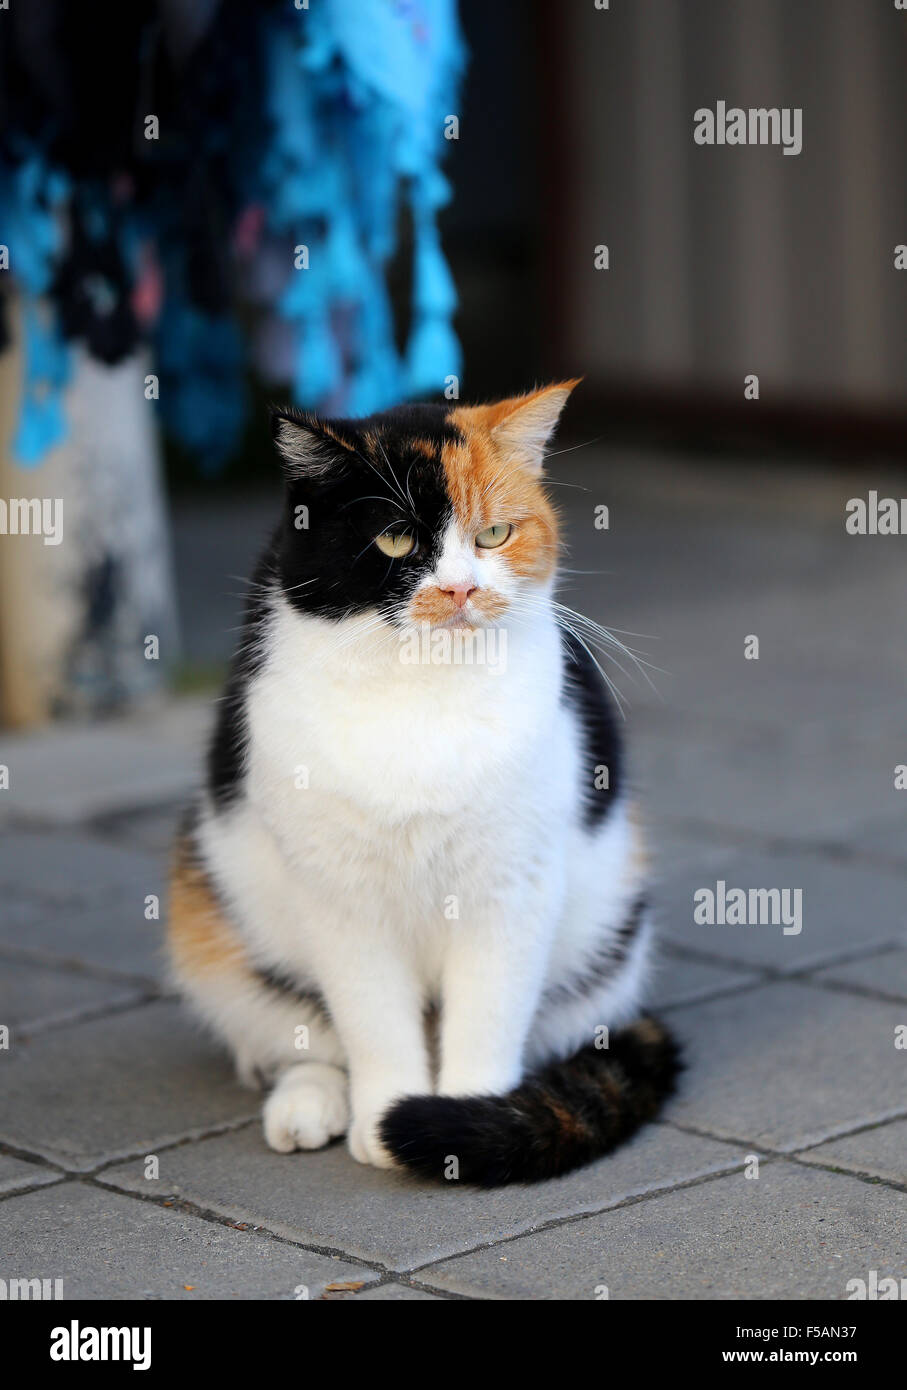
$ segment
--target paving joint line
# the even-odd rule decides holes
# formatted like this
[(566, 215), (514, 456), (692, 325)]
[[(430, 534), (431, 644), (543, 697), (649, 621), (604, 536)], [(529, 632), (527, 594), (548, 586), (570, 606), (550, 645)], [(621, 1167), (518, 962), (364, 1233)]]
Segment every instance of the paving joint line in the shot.
[(65, 1184), (68, 1179), (68, 1174), (55, 1174), (53, 1180), (37, 1184), (25, 1185), (0, 1192), (0, 1206), (7, 1200), (22, 1196), (26, 1196)]
[(550, 1218), (525, 1230), (513, 1233), (480, 1243), (466, 1249), (410, 1266), (406, 1272), (413, 1274), (427, 1269), (436, 1264), (442, 1264), (473, 1254), (488, 1250), (562, 1226), (577, 1224), (588, 1219), (654, 1200), (673, 1192), (703, 1185), (739, 1170), (741, 1164), (735, 1163), (709, 1173), (671, 1183), (639, 1193), (634, 1193), (602, 1207)]
[(907, 1180), (902, 1184), (896, 1180), (874, 1175), (865, 1175), (846, 1169), (837, 1168), (831, 1163), (824, 1163), (815, 1158), (811, 1160), (800, 1156), (829, 1143), (887, 1125), (907, 1118), (907, 1110), (889, 1116), (882, 1120), (871, 1121), (848, 1130), (816, 1140), (798, 1145), (796, 1149), (784, 1151), (746, 1140), (729, 1140), (724, 1136), (717, 1136), (706, 1130), (671, 1119), (657, 1119), (654, 1123), (662, 1124), (698, 1137), (748, 1147), (762, 1161), (787, 1161), (800, 1166), (832, 1172), (856, 1178), (873, 1186), (884, 1186), (899, 1191), (907, 1191)]
[[(133, 1189), (124, 1189), (102, 1181), (99, 1173), (71, 1174), (75, 1180), (171, 1210), (175, 1208), (222, 1226), (264, 1235), (280, 1243), (313, 1253), (342, 1258), (348, 1262), (380, 1272), (391, 1277), (386, 1282), (412, 1282), (414, 1287), (421, 1287), (412, 1277), (431, 1266), (497, 1247), (546, 1230), (578, 1223), (589, 1218), (643, 1203), (675, 1191), (701, 1185), (739, 1170), (739, 1161), (712, 1172), (633, 1194), (602, 1207), (551, 1218), (526, 1230), (513, 1233), (454, 1252), (400, 1268), (394, 1268), (380, 1261), (352, 1254), (340, 1247), (324, 1246), (301, 1241), (279, 1234), (266, 1225), (258, 1225), (251, 1221), (237, 1224), (236, 1219), (176, 1194), (169, 1195), (137, 1192)], [(434, 1286), (424, 1284), (424, 1291), (435, 1293)]]
[[(146, 1157), (150, 1150), (148, 1146), (122, 1152), (87, 1168), (68, 1167), (60, 1157), (52, 1158), (40, 1152), (24, 1148), (0, 1139), (0, 1153), (39, 1165), (50, 1167), (67, 1178), (75, 1179), (79, 1178), (98, 1177), (111, 1167)], [(158, 1142), (151, 1141), (155, 1153), (166, 1153), (178, 1148), (239, 1131), (258, 1122), (261, 1116), (257, 1113), (234, 1121), (226, 1121), (213, 1128), (181, 1135), (174, 1139)]]
[(235, 1120), (225, 1121), (212, 1128), (199, 1132), (192, 1132), (181, 1135), (174, 1139), (158, 1143), (152, 1141), (153, 1149), (148, 1145), (107, 1158), (87, 1169), (75, 1169), (67, 1170), (71, 1176), (97, 1178), (110, 1168), (147, 1157), (149, 1153), (168, 1153), (180, 1148), (240, 1131), (260, 1121), (260, 1112)]
[(889, 1004), (907, 1004), (907, 996), (903, 995), (889, 994), (883, 990), (874, 987), (834, 980), (811, 979), (805, 983), (828, 992), (864, 997), (874, 1001)]
[[(740, 993), (767, 985), (786, 982), (813, 984), (821, 988), (826, 988), (826, 982), (816, 979), (817, 972), (869, 959), (902, 949), (902, 943), (892, 940), (866, 950), (846, 950), (831, 957), (783, 970), (761, 964), (744, 962), (738, 958), (720, 956), (691, 947), (674, 948), (676, 954), (672, 958), (724, 968), (744, 969), (758, 978), (734, 986), (718, 987), (722, 993)], [(861, 993), (864, 987), (854, 988), (845, 983), (840, 986), (842, 992)], [(704, 998), (696, 998), (691, 1004), (706, 1002)], [(676, 1004), (668, 1007), (689, 1007), (690, 1004)], [(881, 1002), (892, 1002), (880, 995)]]
[(58, 1162), (51, 1160), (28, 1149), (0, 1140), (0, 1155), (5, 1155), (41, 1168), (50, 1168), (66, 1177), (70, 1176), (69, 1171)]
[(319, 1255), (342, 1259), (351, 1264), (392, 1276), (398, 1273), (381, 1262), (345, 1252), (342, 1248), (306, 1243), (275, 1232), (270, 1227), (256, 1224), (252, 1221), (239, 1222), (218, 1211), (177, 1195), (144, 1193), (102, 1182), (96, 1174), (73, 1174), (73, 1180), (107, 1193), (114, 1192), (122, 1196), (167, 1210), (181, 1211), (213, 1224), (234, 1230), (241, 1234), (261, 1235), (282, 1245)]
[[(738, 827), (693, 817), (664, 817), (666, 826), (696, 835), (706, 835), (717, 832), (727, 843), (711, 847), (710, 852), (717, 853), (724, 851), (735, 853), (742, 849), (754, 849), (767, 854), (779, 854), (788, 858), (793, 853), (808, 853), (837, 862), (856, 862), (867, 866), (884, 868), (899, 876), (907, 875), (907, 865), (904, 861), (873, 853), (852, 845), (847, 840), (827, 839), (815, 840), (793, 836), (768, 835), (743, 827)], [(675, 876), (676, 870), (665, 875), (665, 880)]]
[(98, 821), (123, 816), (134, 816), (144, 814), (154, 814), (187, 805), (191, 800), (194, 787), (188, 786), (182, 794), (169, 794), (161, 800), (135, 802), (131, 800), (115, 803), (105, 809), (82, 816), (60, 819), (41, 812), (23, 810), (9, 805), (0, 821), (0, 828), (20, 830), (30, 833), (74, 834), (92, 838), (109, 845), (113, 843), (110, 837), (96, 828)]
[(766, 981), (760, 979), (743, 982), (739, 982), (730, 986), (719, 987), (702, 994), (698, 994), (693, 998), (653, 1003), (652, 1008), (659, 1013), (666, 1013), (677, 1009), (694, 1007), (712, 1002), (717, 999), (749, 992), (766, 984)]
[(76, 957), (61, 956), (43, 948), (23, 946), (0, 940), (0, 958), (57, 970), (62, 974), (79, 975), (121, 984), (130, 984), (134, 988), (157, 992), (166, 995), (166, 986), (150, 976), (84, 961)]
[(18, 1042), (27, 1042), (53, 1033), (67, 1027), (110, 1017), (115, 1017), (151, 1002), (158, 1002), (158, 996), (151, 996), (138, 991), (130, 998), (102, 1005), (88, 1006), (81, 1010), (68, 1014), (53, 1015), (18, 1025), (11, 1025), (11, 1040), (14, 1045)]

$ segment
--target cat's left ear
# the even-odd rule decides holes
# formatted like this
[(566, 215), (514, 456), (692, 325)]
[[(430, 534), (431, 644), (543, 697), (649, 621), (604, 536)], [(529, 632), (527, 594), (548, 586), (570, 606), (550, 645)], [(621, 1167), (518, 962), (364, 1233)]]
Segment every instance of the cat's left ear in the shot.
[(519, 464), (533, 472), (541, 472), (545, 450), (553, 434), (567, 399), (582, 379), (578, 378), (545, 387), (525, 395), (504, 400), (488, 408), (487, 424), (496, 447), (504, 462)]
[(271, 413), (272, 434), (288, 481), (319, 480), (337, 472), (352, 461), (355, 455), (355, 445), (344, 440), (330, 422), (300, 411), (274, 409)]

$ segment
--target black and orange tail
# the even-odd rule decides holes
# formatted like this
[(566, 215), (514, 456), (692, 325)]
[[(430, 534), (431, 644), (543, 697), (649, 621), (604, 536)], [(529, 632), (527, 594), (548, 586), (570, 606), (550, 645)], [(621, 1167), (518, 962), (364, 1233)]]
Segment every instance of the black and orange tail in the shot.
[(663, 1102), (673, 1093), (682, 1064), (678, 1045), (662, 1023), (645, 1016), (613, 1036), (606, 1051), (589, 1044), (567, 1060), (547, 1065), (505, 1096), (410, 1096), (397, 1101), (382, 1119), (382, 1141), (400, 1165), (424, 1177), (440, 1179), (455, 1173), (459, 1180), (487, 1189), (512, 1183), (527, 1183), (557, 1177), (612, 1151), (657, 1114)]

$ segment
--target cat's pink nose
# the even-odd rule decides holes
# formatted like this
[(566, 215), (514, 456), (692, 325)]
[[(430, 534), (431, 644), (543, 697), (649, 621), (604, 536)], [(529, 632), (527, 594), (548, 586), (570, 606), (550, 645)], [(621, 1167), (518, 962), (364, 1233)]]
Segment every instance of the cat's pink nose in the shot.
[(451, 598), (458, 609), (462, 609), (466, 604), (468, 600), (477, 590), (478, 586), (458, 585), (442, 588), (441, 592)]

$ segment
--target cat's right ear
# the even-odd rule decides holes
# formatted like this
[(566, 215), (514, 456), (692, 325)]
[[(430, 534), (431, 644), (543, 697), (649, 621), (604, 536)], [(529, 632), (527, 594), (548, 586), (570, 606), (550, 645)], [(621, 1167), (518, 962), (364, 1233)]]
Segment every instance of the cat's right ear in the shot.
[(354, 457), (354, 449), (342, 440), (329, 424), (303, 412), (291, 410), (273, 409), (271, 413), (272, 436), (282, 461), (284, 473), (288, 483), (309, 480), (320, 481), (340, 472)]

